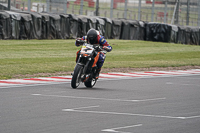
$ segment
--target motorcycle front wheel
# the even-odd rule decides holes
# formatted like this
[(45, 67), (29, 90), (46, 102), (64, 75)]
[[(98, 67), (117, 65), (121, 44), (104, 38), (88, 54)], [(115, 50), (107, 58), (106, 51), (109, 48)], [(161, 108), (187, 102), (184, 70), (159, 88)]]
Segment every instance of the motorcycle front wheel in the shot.
[(71, 82), (71, 87), (75, 89), (76, 88), (80, 85), (81, 80), (81, 76), (83, 69), (83, 67), (79, 65), (77, 65), (74, 70), (73, 76)]

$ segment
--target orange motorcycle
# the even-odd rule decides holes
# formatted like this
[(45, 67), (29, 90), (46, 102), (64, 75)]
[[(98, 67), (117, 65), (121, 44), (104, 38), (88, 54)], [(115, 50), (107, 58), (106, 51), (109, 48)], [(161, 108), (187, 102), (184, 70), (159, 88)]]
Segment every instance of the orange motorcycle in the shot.
[(99, 58), (100, 51), (104, 53), (106, 53), (106, 51), (102, 49), (102, 46), (100, 46), (97, 44), (93, 45), (83, 42), (83, 45), (79, 53), (77, 59), (78, 57), (76, 65), (72, 74), (71, 87), (73, 88), (77, 88), (80, 84), (80, 82), (84, 82), (84, 85), (87, 87), (91, 88), (96, 84), (97, 80), (95, 76), (96, 76), (97, 68), (97, 62)]

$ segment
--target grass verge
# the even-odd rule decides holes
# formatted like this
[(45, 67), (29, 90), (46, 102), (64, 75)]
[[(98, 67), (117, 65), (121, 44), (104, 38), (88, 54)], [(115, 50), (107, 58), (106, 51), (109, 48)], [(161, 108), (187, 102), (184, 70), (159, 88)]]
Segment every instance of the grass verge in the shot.
[[(20, 77), (24, 77), (40, 73), (47, 73), (52, 74), (61, 72), (73, 71), (75, 64), (76, 51), (81, 48), (74, 45), (75, 39), (70, 39), (68, 40), (0, 40), (0, 79), (6, 79), (15, 78), (17, 74)], [(156, 42), (138, 41), (126, 40), (116, 40), (108, 39), (108, 41), (114, 50), (107, 54), (106, 60), (104, 64), (103, 68), (138, 68), (161, 67), (168, 67), (191, 66), (200, 66), (200, 46), (188, 45), (176, 44)]]

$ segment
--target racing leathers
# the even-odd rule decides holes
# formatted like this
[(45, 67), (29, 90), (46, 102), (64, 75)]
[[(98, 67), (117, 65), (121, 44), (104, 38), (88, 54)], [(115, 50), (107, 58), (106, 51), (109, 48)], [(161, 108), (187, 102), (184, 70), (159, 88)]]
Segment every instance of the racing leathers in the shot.
[[(112, 51), (112, 48), (109, 44), (104, 38), (102, 35), (100, 35), (99, 31), (95, 31), (97, 32), (97, 38), (96, 42), (98, 42), (95, 44), (99, 44), (99, 45), (104, 47), (102, 48), (108, 52)], [(106, 55), (102, 52), (100, 52), (99, 58), (97, 62), (97, 68), (98, 66), (96, 78), (100, 77), (99, 76), (99, 72), (100, 72), (102, 67), (105, 60)], [(81, 38), (77, 38), (75, 44), (76, 46), (80, 46), (81, 44), (80, 45), (79, 40), (85, 40), (83, 41), (88, 42), (87, 37), (88, 36), (84, 36)], [(77, 52), (76, 61), (77, 61), (80, 50), (78, 51)]]

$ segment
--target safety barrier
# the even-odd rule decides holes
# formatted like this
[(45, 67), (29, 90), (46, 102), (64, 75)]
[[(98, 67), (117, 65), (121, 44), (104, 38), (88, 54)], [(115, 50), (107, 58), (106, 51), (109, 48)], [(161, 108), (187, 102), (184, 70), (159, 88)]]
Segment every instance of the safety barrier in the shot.
[(135, 20), (119, 19), (112, 19), (104, 17), (92, 16), (94, 17), (89, 16), (68, 14), (56, 14), (44, 12), (41, 13), (24, 11), (0, 11), (0, 39), (64, 39), (77, 38), (86, 35), (87, 31), (92, 28), (99, 30), (102, 35), (107, 39), (114, 39), (137, 40), (141, 40), (154, 41), (176, 43), (196, 45), (200, 45), (200, 31), (199, 27), (178, 26), (174, 25), (160, 23), (139, 21)]

